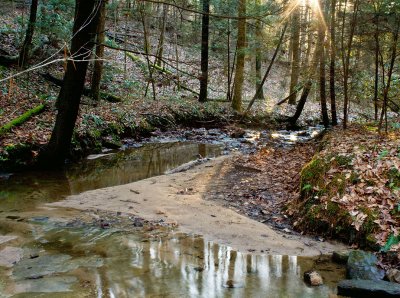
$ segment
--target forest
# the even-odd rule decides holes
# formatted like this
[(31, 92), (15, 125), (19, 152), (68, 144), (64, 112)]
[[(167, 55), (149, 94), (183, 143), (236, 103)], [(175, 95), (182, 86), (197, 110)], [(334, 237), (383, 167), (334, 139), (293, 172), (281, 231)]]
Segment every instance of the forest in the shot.
[(400, 297), (400, 0), (0, 0), (0, 297)]

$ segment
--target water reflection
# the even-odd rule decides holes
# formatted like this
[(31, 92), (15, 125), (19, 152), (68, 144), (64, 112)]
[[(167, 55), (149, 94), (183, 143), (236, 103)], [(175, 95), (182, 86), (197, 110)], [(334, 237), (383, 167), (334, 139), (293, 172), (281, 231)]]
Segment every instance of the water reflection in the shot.
[[(329, 293), (334, 293), (337, 282), (344, 277), (344, 269), (326, 260), (292, 256), (276, 256), (244, 254), (205, 240), (201, 237), (155, 230), (148, 232), (141, 230), (111, 228), (104, 230), (92, 225), (72, 228), (64, 225), (62, 229), (59, 224), (49, 221), (41, 224), (34, 222), (25, 227), (26, 242), (22, 245), (25, 252), (25, 258), (12, 268), (8, 269), (0, 267), (0, 279), (7, 285), (6, 289), (2, 289), (0, 284), (0, 297), (8, 297), (13, 294), (26, 295), (17, 297), (35, 297), (31, 291), (38, 293), (51, 293), (58, 292), (63, 295), (58, 297), (248, 297), (327, 297)], [(308, 287), (302, 280), (302, 273), (313, 268), (318, 270), (324, 279), (325, 285), (315, 288)], [(30, 260), (31, 252), (38, 252), (39, 257)]]
[(146, 144), (139, 148), (125, 150), (93, 160), (85, 160), (79, 163), (72, 165), (64, 171), (16, 173), (7, 180), (0, 181), (0, 211), (22, 211), (31, 209), (40, 204), (59, 200), (71, 194), (76, 194), (84, 191), (129, 183), (161, 174), (190, 161), (198, 158), (199, 154), (203, 157), (214, 157), (221, 154), (221, 147), (217, 145), (181, 143), (164, 143), (162, 144)]

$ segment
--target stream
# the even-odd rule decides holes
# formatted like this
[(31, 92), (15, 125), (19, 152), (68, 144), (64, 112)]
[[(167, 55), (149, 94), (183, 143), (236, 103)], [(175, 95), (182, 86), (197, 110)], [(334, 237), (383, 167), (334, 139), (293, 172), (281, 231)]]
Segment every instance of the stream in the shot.
[[(327, 297), (336, 292), (337, 282), (344, 278), (345, 270), (342, 266), (332, 263), (329, 257), (322, 256), (314, 258), (291, 256), (240, 253), (229, 247), (206, 241), (201, 236), (182, 234), (178, 230), (164, 227), (161, 222), (158, 228), (136, 222), (118, 215), (106, 219), (113, 224), (106, 227), (99, 223), (106, 215), (99, 213), (90, 214), (77, 210), (48, 208), (43, 204), (61, 200), (67, 196), (89, 190), (124, 184), (159, 175), (198, 158), (215, 157), (233, 150), (252, 151), (262, 139), (263, 132), (250, 132), (242, 139), (231, 139), (226, 135), (195, 131), (185, 136), (185, 142), (170, 142), (183, 140), (180, 134), (163, 138), (156, 136), (138, 145), (129, 145), (119, 151), (106, 151), (99, 155), (94, 155), (79, 163), (71, 165), (64, 171), (54, 172), (28, 172), (4, 175), (0, 183), (0, 297), (231, 297)], [(303, 282), (303, 272), (316, 269), (324, 279), (324, 286), (310, 287)], [(282, 139), (292, 143), (303, 136), (298, 133), (295, 137), (282, 131), (264, 137)]]

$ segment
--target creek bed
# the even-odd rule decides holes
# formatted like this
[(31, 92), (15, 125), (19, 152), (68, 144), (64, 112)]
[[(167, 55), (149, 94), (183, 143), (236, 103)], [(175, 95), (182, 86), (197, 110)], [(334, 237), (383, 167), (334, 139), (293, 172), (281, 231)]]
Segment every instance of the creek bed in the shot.
[[(213, 157), (222, 154), (224, 147), (219, 144), (168, 143), (142, 144), (137, 148), (106, 152), (102, 155), (93, 156), (60, 172), (30, 172), (16, 174), (0, 182), (0, 241), (0, 272), (0, 297), (197, 297), (325, 297), (336, 292), (336, 283), (344, 277), (344, 268), (332, 263), (326, 257), (312, 258), (289, 256), (239, 253), (228, 247), (205, 241), (201, 236), (181, 234), (170, 228), (161, 227), (154, 229), (148, 226), (133, 225), (130, 219), (113, 214), (117, 223), (106, 228), (98, 224), (102, 214), (85, 215), (77, 210), (51, 209), (42, 206), (46, 203), (61, 200), (67, 196), (88, 190), (129, 183), (161, 174), (199, 157)], [(324, 279), (324, 285), (313, 289), (302, 281), (303, 272), (311, 269), (317, 269)], [(9, 263), (1, 263), (8, 258)]]

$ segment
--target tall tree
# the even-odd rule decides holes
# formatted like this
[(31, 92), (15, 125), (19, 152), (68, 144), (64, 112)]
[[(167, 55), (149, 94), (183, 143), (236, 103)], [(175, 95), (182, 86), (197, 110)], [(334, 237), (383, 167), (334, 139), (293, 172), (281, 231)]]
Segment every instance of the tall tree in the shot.
[(387, 118), (387, 109), (389, 98), (389, 92), (391, 87), (393, 72), (397, 56), (397, 49), (399, 37), (400, 25), (400, 17), (396, 15), (394, 16), (395, 22), (395, 27), (392, 33), (392, 41), (390, 57), (390, 62), (388, 71), (387, 76), (387, 82), (384, 87), (383, 94), (383, 104), (379, 124), (379, 131), (380, 133), (382, 128), (383, 122), (385, 119), (385, 131), (387, 132), (388, 127)]
[(232, 108), (236, 111), (240, 112), (242, 108), (242, 93), (244, 78), (245, 55), (246, 43), (246, 21), (245, 17), (246, 13), (246, 0), (239, 0), (238, 11), (239, 18), (238, 23), (237, 45), (237, 49), (236, 70), (234, 81), (234, 92), (232, 102)]
[(329, 126), (329, 118), (327, 109), (326, 88), (326, 70), (325, 66), (326, 60), (325, 49), (325, 45), (326, 27), (323, 16), (323, 9), (324, 5), (323, 0), (320, 0), (320, 5), (321, 11), (319, 15), (318, 38), (318, 43), (317, 48), (319, 59), (319, 67), (320, 65), (319, 71), (320, 93), (320, 99), (322, 119), (325, 128)]
[(331, 0), (331, 8), (330, 31), (330, 74), (329, 78), (330, 94), (331, 110), (332, 124), (333, 126), (337, 125), (337, 121), (336, 100), (336, 89), (335, 85), (336, 71), (335, 67), (336, 63), (336, 0)]
[(32, 0), (30, 8), (30, 13), (29, 20), (26, 32), (24, 41), (21, 48), (19, 55), (18, 64), (20, 67), (24, 67), (26, 64), (29, 58), (30, 53), (32, 46), (33, 35), (34, 33), (37, 15), (38, 4), (38, 0)]
[(169, 6), (165, 4), (163, 4), (163, 15), (161, 19), (160, 28), (160, 33), (159, 42), (157, 48), (157, 55), (155, 64), (161, 67), (163, 54), (164, 50), (164, 44), (166, 27), (167, 21), (166, 21), (168, 13)]
[[(262, 33), (263, 28), (261, 22), (261, 20), (257, 19), (256, 22), (255, 31), (256, 39), (255, 60), (256, 84), (256, 95), (257, 99), (264, 99), (264, 95), (263, 88), (260, 88), (261, 83), (262, 79), (261, 75), (262, 61), (262, 46), (263, 42)], [(256, 0), (256, 7), (260, 7), (261, 4), (261, 0)]]
[[(342, 46), (343, 74), (344, 99), (343, 114), (344, 114), (343, 119), (343, 128), (346, 129), (347, 127), (348, 117), (349, 95), (349, 86), (348, 82), (350, 73), (350, 60), (352, 49), (358, 14), (359, 0), (355, 0), (353, 8), (353, 13), (350, 25), (350, 30), (346, 50)], [(343, 45), (344, 36), (345, 18), (346, 16), (344, 12), (343, 17), (343, 22), (342, 27), (343, 25), (342, 35), (341, 40), (342, 38), (342, 45)], [(346, 8), (346, 2), (345, 4), (345, 10)]]
[(95, 34), (98, 21), (98, 10), (99, 6), (103, 0), (75, 0), (75, 16), (71, 46), (70, 56), (68, 60), (61, 90), (58, 99), (58, 111), (54, 128), (49, 142), (45, 150), (40, 157), (41, 162), (48, 167), (55, 167), (63, 164), (70, 148), (74, 128), (78, 113), (82, 93), (84, 88), (84, 84), (88, 65), (88, 59), (90, 58), (94, 43), (93, 38)]
[(91, 85), (92, 99), (98, 102), (100, 98), (100, 85), (102, 76), (103, 68), (104, 49), (105, 35), (106, 6), (107, 0), (102, 0), (100, 5), (99, 12), (99, 20), (97, 25), (96, 34), (96, 47), (95, 56), (96, 58), (94, 63), (93, 70)]
[(200, 86), (200, 90), (199, 101), (204, 103), (207, 99), (208, 80), (209, 48), (209, 20), (210, 4), (209, 0), (203, 0), (203, 4), (202, 27), (202, 31), (201, 54), (201, 69)]
[(292, 38), (291, 45), (291, 51), (292, 55), (291, 60), (291, 78), (289, 94), (290, 94), (289, 98), (288, 103), (292, 105), (296, 104), (296, 98), (297, 94), (295, 90), (296, 90), (298, 84), (300, 68), (300, 14), (299, 7), (296, 8), (292, 15), (291, 40)]

